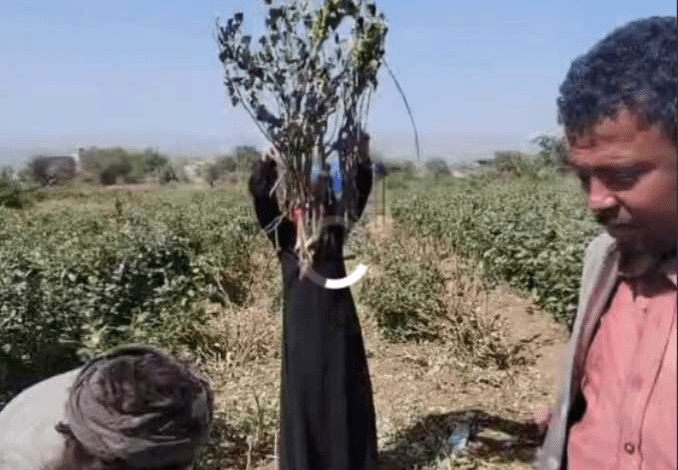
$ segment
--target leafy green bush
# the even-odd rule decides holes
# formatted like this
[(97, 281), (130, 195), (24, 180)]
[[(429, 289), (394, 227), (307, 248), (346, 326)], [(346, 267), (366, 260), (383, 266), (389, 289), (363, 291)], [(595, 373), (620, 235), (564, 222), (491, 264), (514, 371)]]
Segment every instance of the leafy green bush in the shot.
[(448, 165), (446, 161), (442, 158), (432, 158), (426, 161), (425, 167), (428, 173), (433, 176), (436, 180), (440, 177), (445, 176), (449, 176), (451, 173)]
[(9, 182), (0, 181), (0, 207), (5, 207), (15, 209), (22, 209), (28, 207), (33, 204), (35, 191), (36, 190), (23, 187), (21, 183), (13, 181)]
[[(115, 210), (103, 211), (73, 204), (59, 211), (18, 213), (0, 207), (0, 215), (4, 222), (0, 227), (0, 383), (55, 373), (77, 363), (82, 359), (123, 342), (144, 341), (161, 345), (173, 350), (188, 349), (198, 353), (208, 352), (210, 342), (200, 338), (210, 333), (200, 329), (205, 323), (205, 312), (199, 308), (200, 301), (216, 297), (223, 302), (248, 302), (252, 274), (249, 264), (257, 230), (245, 199), (213, 191), (208, 199), (201, 195), (186, 198), (182, 193), (168, 192), (139, 201), (116, 199)], [(217, 281), (227, 275), (236, 293), (231, 293)]]
[(19, 180), (14, 177), (14, 169), (11, 167), (5, 167), (0, 170), (0, 207), (4, 207), (16, 209), (22, 209), (28, 207), (33, 204), (36, 192), (36, 188)]
[(420, 256), (410, 252), (400, 237), (393, 239), (390, 245), (374, 251), (375, 261), (382, 266), (383, 274), (366, 278), (361, 284), (360, 298), (375, 314), (380, 331), (385, 338), (394, 341), (417, 339), (431, 339), (435, 337), (434, 320), (445, 312), (443, 300), (444, 288), (443, 277), (436, 267), (432, 258)]
[(167, 169), (170, 165), (168, 158), (152, 148), (147, 148), (143, 153), (137, 152), (131, 152), (119, 147), (115, 148), (102, 148), (92, 147), (81, 150), (81, 159), (84, 171), (97, 176), (98, 181), (103, 185), (110, 185), (118, 183), (134, 184), (143, 182), (149, 176), (154, 175), (162, 179), (172, 175), (167, 173)]
[(444, 241), (456, 251), (480, 262), (486, 276), (491, 279), (508, 281), (512, 286), (532, 295), (558, 319), (571, 325), (575, 313), (585, 246), (600, 232), (598, 226), (583, 205), (579, 191), (573, 179), (555, 176), (540, 178), (528, 177), (505, 180), (487, 177), (456, 180), (441, 186), (409, 191), (393, 201), (391, 210), (394, 220), (402, 227), (419, 236), (429, 236)]

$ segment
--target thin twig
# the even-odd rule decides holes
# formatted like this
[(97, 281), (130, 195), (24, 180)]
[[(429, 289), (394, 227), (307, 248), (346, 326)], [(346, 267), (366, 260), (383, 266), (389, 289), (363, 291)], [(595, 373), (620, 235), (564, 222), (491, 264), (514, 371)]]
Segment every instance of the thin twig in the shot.
[(265, 129), (261, 126), (253, 113), (250, 109), (249, 104), (243, 99), (242, 94), (239, 87), (235, 87), (236, 92), (237, 91), (239, 99), (243, 106), (242, 106), (250, 116), (256, 125), (269, 142), (274, 143), (274, 140)]
[(405, 105), (413, 127), (415, 136), (415, 145), (417, 153), (417, 159), (420, 160), (420, 149), (418, 133), (413, 115), (407, 99), (404, 92), (399, 83), (388, 63), (385, 59), (383, 63), (394, 82), (403, 100)]

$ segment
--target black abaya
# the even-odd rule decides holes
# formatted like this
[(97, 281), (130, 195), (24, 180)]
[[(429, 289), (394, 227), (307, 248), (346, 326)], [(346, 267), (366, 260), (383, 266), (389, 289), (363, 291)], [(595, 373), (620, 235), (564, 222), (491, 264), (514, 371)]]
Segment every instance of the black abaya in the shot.
[[(279, 465), (281, 470), (375, 470), (377, 454), (375, 418), (372, 390), (361, 331), (350, 289), (330, 290), (317, 285), (305, 276), (300, 279), (298, 259), (293, 250), (296, 232), (294, 222), (284, 219), (268, 236), (277, 242), (283, 277), (283, 333), (280, 422)], [(268, 195), (276, 176), (275, 163), (270, 160), (258, 162), (250, 181), (250, 191), (254, 197), (256, 214), (262, 227), (269, 227), (280, 214), (277, 201)], [(326, 278), (340, 278), (346, 275), (343, 254), (344, 228), (335, 226), (326, 228), (312, 265), (315, 271)], [(356, 174), (359, 198), (359, 213), (363, 209), (371, 188), (372, 176), (368, 163), (361, 163)]]

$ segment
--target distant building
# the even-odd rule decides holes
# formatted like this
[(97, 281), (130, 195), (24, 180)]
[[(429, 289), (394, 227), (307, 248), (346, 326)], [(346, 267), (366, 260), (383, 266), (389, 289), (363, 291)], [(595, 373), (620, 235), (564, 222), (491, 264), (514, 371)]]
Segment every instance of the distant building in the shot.
[(81, 148), (69, 155), (48, 155), (35, 157), (30, 163), (34, 176), (44, 185), (51, 185), (64, 182), (74, 178), (78, 174), (82, 171), (81, 153), (85, 150)]

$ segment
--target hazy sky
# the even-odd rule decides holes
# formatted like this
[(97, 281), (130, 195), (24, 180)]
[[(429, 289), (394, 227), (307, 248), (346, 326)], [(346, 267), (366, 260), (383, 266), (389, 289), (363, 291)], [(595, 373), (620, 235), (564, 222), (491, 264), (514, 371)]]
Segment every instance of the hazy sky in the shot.
[[(237, 11), (245, 12), (245, 31), (263, 27), (263, 2), (259, 0), (130, 1), (99, 2), (81, 0), (29, 1), (3, 3), (0, 28), (0, 163), (20, 159), (37, 150), (70, 151), (78, 146), (121, 146), (133, 148), (156, 146), (169, 154), (206, 155), (241, 144), (263, 145), (264, 141), (244, 111), (233, 109), (226, 100), (214, 34), (216, 17), (227, 18)], [(458, 0), (376, 1), (388, 18), (387, 58), (407, 95), (421, 135), (424, 157), (442, 155), (452, 160), (492, 154), (496, 149), (525, 147), (535, 132), (557, 130), (555, 104), (557, 89), (573, 59), (615, 27), (637, 17), (677, 14), (673, 0)], [(389, 156), (411, 155), (414, 151), (412, 132), (405, 108), (390, 78), (384, 72), (368, 121), (375, 149)]]

